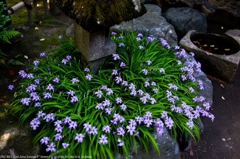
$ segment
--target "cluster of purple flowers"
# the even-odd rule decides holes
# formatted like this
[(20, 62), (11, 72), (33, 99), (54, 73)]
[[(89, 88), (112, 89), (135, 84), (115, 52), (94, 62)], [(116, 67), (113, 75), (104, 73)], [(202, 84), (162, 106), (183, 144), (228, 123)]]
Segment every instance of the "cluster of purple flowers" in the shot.
[[(112, 78), (114, 82), (114, 86), (119, 86), (120, 89), (109, 88), (110, 84), (100, 86), (92, 92), (95, 95), (92, 99), (96, 100), (94, 108), (98, 110), (101, 115), (106, 115), (109, 120), (104, 125), (90, 121), (84, 120), (85, 124), (80, 124), (68, 115), (59, 117), (56, 112), (44, 112), (44, 108), (37, 113), (37, 117), (30, 122), (31, 129), (36, 130), (42, 122), (50, 123), (54, 123), (54, 134), (49, 137), (45, 136), (39, 141), (47, 146), (46, 152), (56, 152), (59, 145), (63, 148), (68, 148), (70, 143), (65, 139), (70, 135), (65, 133), (67, 128), (69, 132), (74, 132), (74, 140), (80, 143), (84, 142), (89, 136), (95, 135), (97, 143), (102, 145), (109, 144), (111, 135), (117, 137), (117, 146), (125, 146), (124, 139), (126, 135), (133, 136), (139, 136), (138, 128), (141, 126), (148, 128), (154, 127), (159, 137), (163, 135), (165, 126), (171, 130), (174, 126), (173, 115), (170, 111), (175, 113), (184, 114), (188, 119), (185, 125), (192, 129), (195, 125), (194, 121), (202, 115), (211, 118), (213, 121), (215, 116), (208, 112), (210, 108), (210, 104), (201, 96), (196, 96), (190, 99), (197, 104), (196, 108), (192, 107), (188, 102), (183, 101), (178, 94), (184, 86), (171, 83), (171, 76), (166, 75), (170, 72), (165, 65), (156, 65), (159, 67), (154, 67), (156, 62), (153, 60), (148, 60), (144, 59), (139, 67), (138, 73), (145, 76), (140, 79), (142, 83), (138, 83), (133, 80), (129, 81), (121, 71), (127, 70), (126, 63), (129, 64), (123, 59), (121, 54), (112, 53), (113, 60), (117, 60), (115, 69), (111, 70)], [(32, 73), (27, 74), (23, 69), (18, 74), (23, 78), (32, 79), (34, 84), (27, 84), (26, 91), (30, 96), (21, 99), (20, 103), (26, 106), (30, 106), (32, 101), (35, 108), (41, 107), (44, 99), (53, 99), (53, 93), (58, 91), (58, 86), (54, 85), (64, 81), (69, 81), (65, 78), (54, 77), (45, 84), (46, 79), (41, 79), (34, 77)], [(203, 82), (195, 79), (195, 73), (200, 72), (200, 63), (193, 61), (189, 56), (185, 50), (176, 45), (172, 48), (177, 52), (175, 54), (177, 58), (176, 64), (184, 66), (178, 71), (183, 82), (189, 80), (197, 83), (200, 89), (204, 89)], [(82, 82), (81, 77), (71, 78), (69, 83), (65, 84), (69, 86), (67, 90), (63, 95), (67, 98), (72, 105), (76, 103), (80, 100), (80, 94), (73, 88), (78, 87)], [(159, 113), (159, 117), (154, 116), (150, 108), (162, 104), (158, 100), (161, 92), (166, 92), (168, 103), (163, 106), (169, 107), (170, 110), (163, 111)], [(136, 109), (136, 115), (129, 119), (129, 111), (132, 106), (133, 108), (135, 101), (141, 110), (141, 116)], [(159, 78), (151, 78), (154, 70), (161, 77), (165, 77), (170, 81), (167, 85), (159, 82)], [(93, 77), (90, 73), (90, 68), (84, 68), (86, 81), (91, 82)], [(160, 38), (161, 45), (166, 49), (170, 49), (170, 46), (165, 39)], [(68, 55), (59, 62), (66, 65), (73, 57)], [(155, 36), (151, 35), (147, 37), (146, 42), (150, 43), (155, 40)], [(134, 101), (131, 106), (126, 99), (127, 92)], [(195, 88), (190, 86), (185, 86), (190, 93), (195, 93)], [(140, 32), (135, 39), (139, 42), (143, 40), (143, 36)], [(121, 49), (127, 45), (120, 41), (117, 46)], [(40, 61), (36, 60), (32, 63), (35, 67), (39, 66)], [(138, 48), (145, 50), (144, 45), (139, 45)], [(42, 94), (38, 93), (41, 88), (45, 89)], [(41, 57), (46, 56), (45, 53), (41, 53)], [(40, 80), (45, 86), (40, 86)], [(10, 90), (15, 87), (9, 85)], [(111, 34), (115, 36), (116, 32)], [(119, 39), (124, 38), (119, 36)]]
[(68, 55), (67, 54), (66, 58), (62, 59), (62, 64), (66, 65), (68, 61), (69, 62), (72, 58), (72, 56)]
[(24, 70), (20, 70), (19, 73), (19, 75), (23, 78), (33, 79), (34, 77), (32, 73), (27, 74)]
[[(179, 100), (179, 97), (172, 94), (172, 92), (170, 90), (166, 90), (166, 95), (167, 99), (170, 103), (175, 104), (175, 102)], [(175, 89), (176, 89), (176, 88), (175, 87)]]
[(150, 35), (147, 37), (147, 41), (145, 42), (149, 43), (153, 42), (155, 39), (154, 35)]
[(166, 40), (162, 38), (158, 39), (160, 40), (162, 46), (168, 49), (170, 49), (170, 46)]

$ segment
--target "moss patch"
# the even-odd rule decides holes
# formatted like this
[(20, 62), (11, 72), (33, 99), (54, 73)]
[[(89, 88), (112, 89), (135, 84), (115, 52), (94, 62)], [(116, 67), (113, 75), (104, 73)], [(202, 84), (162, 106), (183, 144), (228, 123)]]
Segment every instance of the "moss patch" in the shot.
[(55, 4), (68, 16), (76, 21), (81, 27), (90, 32), (95, 32), (112, 26), (116, 24), (118, 24), (124, 21), (128, 21), (138, 17), (146, 13), (146, 9), (143, 4), (139, 1), (135, 1), (136, 3), (137, 4), (133, 4), (133, 2), (128, 0), (90, 0), (92, 1), (86, 0), (81, 0), (77, 1), (71, 0), (55, 0)]

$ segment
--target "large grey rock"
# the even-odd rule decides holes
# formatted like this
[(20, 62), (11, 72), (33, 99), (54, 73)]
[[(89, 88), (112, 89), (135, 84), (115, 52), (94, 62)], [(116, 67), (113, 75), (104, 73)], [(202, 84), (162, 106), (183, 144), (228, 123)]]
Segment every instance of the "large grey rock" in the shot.
[(195, 30), (199, 32), (207, 32), (207, 25), (206, 16), (198, 11), (194, 9), (186, 7), (182, 7), (180, 8), (171, 8), (166, 11), (163, 15), (169, 23), (173, 25), (176, 31), (179, 35), (179, 36), (183, 36), (190, 30)]
[(167, 22), (165, 18), (161, 16), (161, 8), (156, 5), (149, 4), (145, 4), (146, 10), (147, 8), (147, 13), (142, 16), (127, 22), (122, 22), (121, 24), (117, 25), (114, 26), (110, 28), (110, 31), (120, 32), (125, 31), (123, 32), (136, 31), (145, 34), (151, 34), (157, 37), (160, 37), (165, 39), (171, 44), (177, 43), (177, 36), (173, 26)]
[[(153, 135), (154, 137), (160, 150), (160, 157), (158, 154), (151, 144), (150, 144), (148, 148), (149, 156), (147, 155), (145, 150), (143, 146), (138, 146), (138, 152), (136, 155), (133, 150), (133, 149), (130, 151), (129, 156), (130, 159), (148, 159), (146, 158), (153, 159), (180, 159), (180, 155), (178, 143), (175, 140), (168, 132), (166, 128), (164, 128), (164, 132), (162, 136), (160, 137), (159, 138), (155, 132)], [(117, 156), (116, 154), (116, 159), (123, 159), (124, 157), (118, 154)]]
[(200, 95), (204, 97), (206, 102), (208, 102), (211, 106), (213, 102), (212, 97), (213, 93), (213, 89), (212, 82), (207, 78), (206, 74), (202, 71), (198, 73), (195, 76), (196, 80), (200, 80), (204, 83), (203, 84), (204, 89), (201, 90), (201, 89), (198, 90)]
[[(33, 142), (34, 134), (31, 133), (28, 128), (28, 124), (26, 124), (22, 127), (20, 127), (17, 125), (13, 125), (9, 124), (9, 125), (5, 127), (3, 131), (1, 129), (0, 136), (0, 156), (11, 156), (11, 158), (19, 158), (17, 157), (21, 155), (24, 156), (37, 156), (41, 155), (40, 146), (38, 143), (34, 145)], [(6, 122), (10, 123), (9, 121)]]
[(141, 2), (145, 4), (150, 3), (156, 3), (156, 0), (141, 0)]
[[(213, 102), (212, 98), (213, 94), (213, 88), (211, 80), (209, 80), (205, 73), (201, 70), (200, 71), (193, 74), (194, 78), (195, 76), (196, 81), (202, 81), (203, 87), (201, 90), (200, 87), (197, 87), (197, 91), (199, 92), (200, 96), (203, 96), (204, 97), (206, 102), (208, 102), (211, 106)], [(188, 54), (187, 60), (190, 61), (195, 61), (196, 63), (196, 59), (193, 56), (189, 55)]]

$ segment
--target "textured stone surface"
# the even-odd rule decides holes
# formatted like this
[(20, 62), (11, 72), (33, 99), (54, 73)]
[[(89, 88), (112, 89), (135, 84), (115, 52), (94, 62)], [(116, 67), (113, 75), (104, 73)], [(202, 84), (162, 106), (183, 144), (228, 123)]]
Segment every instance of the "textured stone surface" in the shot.
[[(132, 159), (148, 159), (146, 158), (153, 159), (180, 159), (180, 154), (178, 145), (174, 138), (171, 136), (169, 134), (166, 128), (164, 128), (164, 132), (162, 136), (160, 137), (156, 136), (158, 135), (154, 133), (153, 135), (155, 139), (160, 150), (160, 157), (158, 154), (151, 144), (150, 144), (148, 148), (149, 156), (147, 155), (145, 150), (144, 147), (140, 146), (138, 146), (138, 154), (136, 155), (133, 150), (130, 151), (129, 158)], [(116, 155), (116, 159), (124, 159), (124, 157), (120, 155)]]
[(238, 41), (239, 44), (240, 42), (240, 30), (236, 29), (232, 29), (234, 30), (229, 30), (224, 34), (226, 34), (232, 37), (237, 41)]
[(111, 27), (110, 31), (120, 32), (125, 31), (123, 32), (133, 31), (137, 31), (143, 33), (148, 33), (152, 34), (157, 37), (161, 37), (165, 39), (171, 44), (176, 43), (177, 41), (177, 36), (175, 31), (172, 25), (167, 22), (165, 18), (161, 16), (161, 8), (156, 5), (149, 4), (145, 4), (146, 10), (147, 8), (147, 13), (142, 16), (132, 20), (133, 21), (126, 22), (122, 22), (121, 24)]
[(66, 36), (72, 36), (74, 33), (74, 24), (71, 24), (66, 30)]
[(100, 64), (101, 64), (105, 61), (102, 59), (116, 52), (116, 44), (113, 42), (107, 37), (106, 36), (106, 30), (102, 30), (97, 32), (91, 33), (87, 31), (80, 26), (75, 22), (74, 25), (74, 32), (75, 44), (78, 49), (79, 49), (86, 61), (90, 63), (90, 66), (93, 70), (97, 71), (98, 68)]
[(207, 25), (206, 16), (198, 11), (194, 9), (186, 7), (182, 7), (180, 8), (171, 8), (166, 11), (163, 15), (169, 23), (173, 25), (178, 35), (183, 36), (190, 30), (195, 30), (199, 32), (207, 32)]
[(36, 156), (41, 154), (40, 149), (40, 147), (38, 143), (34, 145), (33, 142), (33, 138), (34, 138), (33, 134), (31, 134), (28, 128), (28, 125), (25, 124), (24, 127), (20, 127), (16, 125), (11, 125), (10, 123), (10, 125), (6, 127), (4, 131), (0, 133), (0, 156), (3, 155), (3, 156), (12, 155), (14, 155), (11, 157), (14, 158), (13, 156), (20, 156), (18, 155), (27, 156)]
[(207, 14), (211, 14), (213, 13), (217, 10), (222, 10), (226, 11), (235, 16), (240, 17), (240, 1), (236, 0), (161, 0), (165, 2), (165, 3), (172, 4), (176, 3), (175, 4), (179, 2), (184, 3), (190, 7), (199, 6), (201, 6), (201, 8), (203, 11), (209, 13)]
[[(181, 39), (180, 44), (180, 45), (188, 51), (194, 52), (196, 60), (200, 61), (201, 62), (203, 71), (211, 75), (219, 78), (226, 81), (230, 81), (237, 69), (239, 64), (240, 58), (240, 51), (234, 54), (228, 55), (220, 55), (207, 52), (199, 48), (191, 42), (193, 41), (189, 38), (195, 34), (200, 34), (197, 32), (192, 30), (188, 32), (186, 36)], [(234, 38), (226, 34), (226, 36), (216, 35), (218, 34), (211, 34), (229, 40), (231, 40), (232, 43), (236, 43), (237, 46), (240, 50), (240, 44), (238, 41), (234, 40)]]

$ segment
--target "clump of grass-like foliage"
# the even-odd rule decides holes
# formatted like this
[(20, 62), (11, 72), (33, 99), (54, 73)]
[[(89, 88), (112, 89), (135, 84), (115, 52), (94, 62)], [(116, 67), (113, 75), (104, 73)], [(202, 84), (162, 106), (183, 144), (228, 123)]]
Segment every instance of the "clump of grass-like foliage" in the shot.
[(199, 138), (199, 129), (197, 123), (201, 115), (209, 117), (213, 120), (214, 116), (208, 112), (210, 106), (203, 97), (198, 94), (198, 89), (204, 89), (203, 83), (195, 79), (195, 75), (200, 71), (200, 64), (193, 60), (193, 58), (185, 52), (185, 50), (177, 46), (170, 47), (164, 39), (157, 39), (152, 36), (145, 36), (134, 32), (126, 34), (120, 34), (112, 33), (111, 38), (118, 45), (117, 52), (112, 54), (97, 73), (94, 75), (87, 65), (80, 59), (80, 54), (76, 49), (72, 41), (64, 41), (62, 46), (54, 53), (46, 55), (44, 52), (40, 54), (40, 58), (33, 61), (33, 65), (26, 71), (22, 70), (18, 73), (22, 78), (17, 91), (15, 100), (12, 105), (14, 113), (19, 113), (21, 122), (30, 121), (30, 127), (38, 132), (35, 138), (34, 142), (41, 142), (50, 154), (50, 156), (90, 156), (93, 158), (114, 158), (116, 152), (128, 156), (130, 148), (134, 148), (136, 153), (138, 144), (144, 146), (147, 152), (149, 143), (151, 143), (159, 154), (161, 153), (152, 134), (155, 132), (161, 137), (165, 126), (175, 138), (178, 138), (178, 132), (187, 133), (195, 137)]

